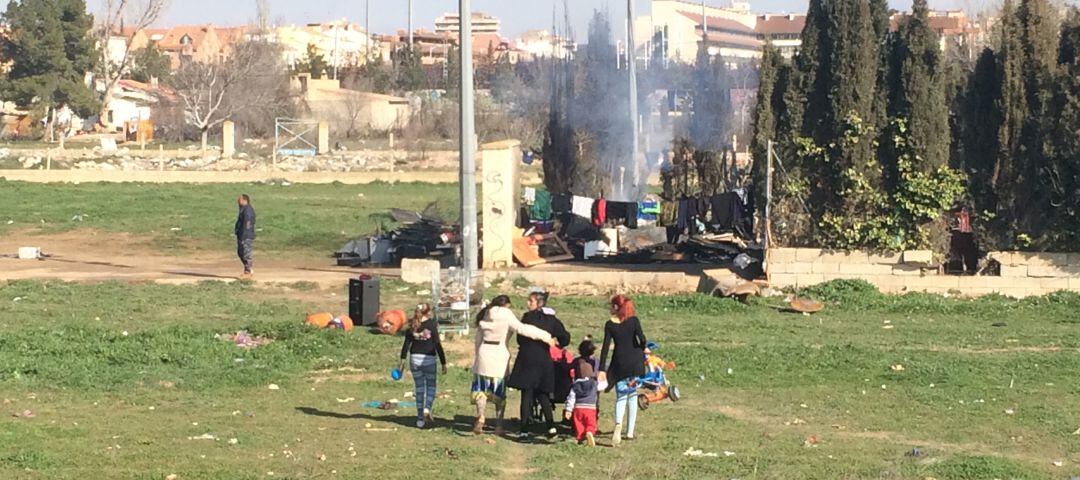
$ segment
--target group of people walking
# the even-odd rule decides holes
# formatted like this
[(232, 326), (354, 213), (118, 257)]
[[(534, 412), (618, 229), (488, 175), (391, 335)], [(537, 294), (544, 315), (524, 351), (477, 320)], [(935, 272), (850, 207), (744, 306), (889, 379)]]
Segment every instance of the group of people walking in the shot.
[[(487, 424), (488, 402), (494, 405), (496, 435), (503, 435), (508, 387), (520, 391), (520, 439), (525, 440), (533, 433), (535, 420), (539, 417), (549, 438), (557, 437), (555, 404), (566, 402), (562, 419), (572, 422), (575, 438), (580, 442), (595, 446), (600, 392), (614, 390), (616, 395), (612, 444), (619, 445), (623, 438), (634, 439), (638, 406), (635, 380), (645, 374), (646, 338), (631, 299), (621, 295), (613, 297), (610, 302), (611, 319), (605, 324), (600, 358), (595, 358), (596, 346), (589, 336), (579, 344), (577, 357), (572, 359), (565, 349), (570, 345), (571, 336), (553, 310), (547, 307), (547, 293), (535, 292), (528, 296), (527, 312), (519, 320), (512, 310), (510, 297), (504, 295), (496, 297), (477, 314), (471, 398), (477, 410), (473, 433), (482, 434)], [(399, 367), (403, 369), (407, 362), (416, 384), (417, 427), (424, 428), (432, 423), (432, 410), (436, 394), (436, 357), (446, 373), (446, 358), (439, 337), (437, 323), (432, 319), (430, 306), (421, 303), (417, 308), (406, 332)], [(518, 353), (512, 369), (509, 341), (517, 334)]]

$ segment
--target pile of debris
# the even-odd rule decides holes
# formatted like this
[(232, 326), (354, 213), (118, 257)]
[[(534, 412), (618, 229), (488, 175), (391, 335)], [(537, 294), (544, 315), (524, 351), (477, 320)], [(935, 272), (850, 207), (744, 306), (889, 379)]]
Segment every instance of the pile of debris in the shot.
[(400, 266), (402, 259), (429, 259), (438, 260), (443, 269), (459, 264), (461, 243), (459, 226), (445, 222), (437, 213), (433, 202), (422, 212), (412, 212), (393, 208), (385, 220), (392, 220), (402, 226), (386, 234), (381, 233), (352, 240), (333, 254), (339, 266)]

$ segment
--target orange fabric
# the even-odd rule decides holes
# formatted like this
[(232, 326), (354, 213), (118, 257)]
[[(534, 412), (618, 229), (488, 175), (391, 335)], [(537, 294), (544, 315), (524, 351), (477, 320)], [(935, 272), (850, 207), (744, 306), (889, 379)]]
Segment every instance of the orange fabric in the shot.
[(395, 335), (404, 327), (407, 321), (406, 313), (402, 310), (392, 310), (390, 311), (378, 312), (376, 326), (381, 333), (388, 335)]
[(312, 314), (308, 316), (306, 320), (306, 324), (315, 326), (319, 328), (326, 328), (334, 318), (333, 315), (327, 312), (322, 312), (320, 313)]

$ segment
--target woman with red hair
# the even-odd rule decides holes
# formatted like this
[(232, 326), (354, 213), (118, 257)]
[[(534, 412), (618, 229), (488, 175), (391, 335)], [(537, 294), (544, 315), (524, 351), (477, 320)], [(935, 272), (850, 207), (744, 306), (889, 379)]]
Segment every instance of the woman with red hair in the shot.
[[(636, 386), (632, 385), (635, 380), (645, 374), (645, 359), (647, 340), (644, 334), (639, 320), (636, 316), (633, 301), (621, 294), (611, 298), (611, 319), (605, 324), (603, 345), (600, 361), (600, 382), (606, 380), (609, 386), (614, 386), (616, 393), (615, 418), (615, 426), (612, 442), (616, 446), (621, 443), (624, 414), (627, 418), (627, 439), (635, 439), (634, 432), (638, 407)], [(609, 365), (608, 361), (608, 352), (613, 341), (614, 348)]]

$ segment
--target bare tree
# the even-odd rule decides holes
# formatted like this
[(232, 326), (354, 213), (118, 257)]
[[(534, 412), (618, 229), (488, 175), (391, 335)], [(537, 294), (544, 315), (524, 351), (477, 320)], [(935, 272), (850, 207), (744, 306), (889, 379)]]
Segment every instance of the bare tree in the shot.
[(264, 34), (269, 31), (270, 15), (270, 10), (268, 0), (256, 0), (257, 18), (257, 25), (256, 26), (259, 34)]
[[(133, 63), (136, 37), (158, 19), (167, 8), (169, 0), (105, 0), (102, 23), (98, 27), (98, 37), (101, 60), (99, 66), (101, 79), (105, 85), (99, 114), (98, 127), (106, 128), (107, 114), (118, 83), (130, 70)], [(109, 41), (116, 37), (122, 38), (123, 45), (116, 58), (113, 59)]]
[(185, 63), (170, 81), (181, 101), (184, 112), (185, 122), (200, 131), (202, 150), (205, 156), (209, 132), (226, 121), (241, 116), (271, 116), (290, 110), (292, 101), (286, 70), (282, 62), (279, 47), (268, 42), (254, 40), (237, 43), (232, 54), (225, 62), (215, 63), (191, 62)]

